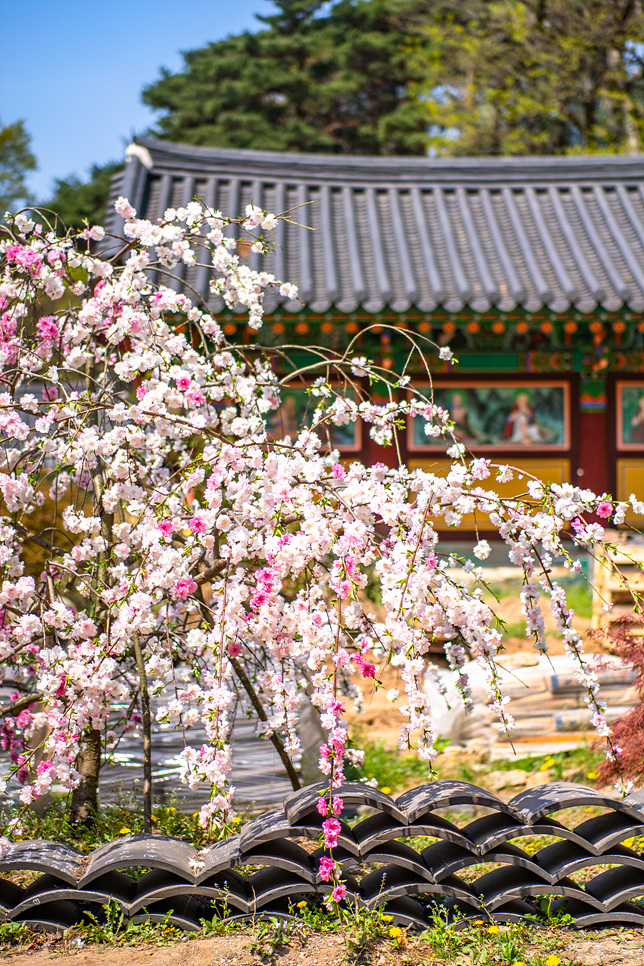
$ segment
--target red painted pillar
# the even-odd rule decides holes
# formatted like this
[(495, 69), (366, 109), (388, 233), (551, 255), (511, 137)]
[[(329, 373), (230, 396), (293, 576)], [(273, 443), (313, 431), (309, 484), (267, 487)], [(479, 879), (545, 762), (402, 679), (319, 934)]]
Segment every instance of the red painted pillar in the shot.
[[(614, 468), (609, 464), (613, 458), (607, 437), (607, 413), (603, 412), (581, 412), (579, 416), (578, 465), (572, 465), (572, 483), (590, 489), (599, 494), (609, 491), (613, 484)], [(584, 471), (580, 476), (577, 472), (578, 468)]]

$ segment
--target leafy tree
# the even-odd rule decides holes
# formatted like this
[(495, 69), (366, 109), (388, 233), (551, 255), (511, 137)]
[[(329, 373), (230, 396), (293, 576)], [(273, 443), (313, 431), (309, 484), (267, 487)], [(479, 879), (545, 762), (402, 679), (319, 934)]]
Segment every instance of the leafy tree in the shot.
[(44, 206), (56, 213), (67, 227), (81, 229), (86, 221), (99, 224), (103, 221), (108, 201), (111, 179), (123, 166), (121, 162), (112, 161), (101, 165), (93, 165), (90, 170), (89, 179), (85, 182), (75, 174), (63, 179), (56, 179), (53, 198)]
[[(576, 569), (566, 546), (571, 539), (580, 548), (600, 547), (605, 533), (593, 518), (623, 520), (626, 504), (615, 504), (584, 489), (526, 480), (526, 493), (506, 498), (493, 491), (512, 471), (471, 457), (451, 433), (449, 415), (420, 393), (396, 397), (404, 379), (361, 358), (313, 348), (310, 365), (280, 377), (273, 367), (274, 352), (227, 342), (217, 321), (173, 289), (151, 282), (149, 270), (168, 276), (205, 258), (228, 308), (247, 308), (249, 328), (261, 329), (263, 290), (275, 284), (286, 299), (297, 297), (295, 287), (244, 266), (227, 231), (232, 223), (193, 201), (154, 224), (138, 218), (126, 198), (115, 203), (123, 222), (123, 243), (107, 261), (87, 249), (105, 236), (100, 226), (60, 237), (22, 214), (9, 219), (0, 257), (0, 294), (5, 300), (0, 337), (2, 471), (0, 475), (0, 678), (9, 694), (0, 705), (0, 743), (9, 753), (23, 805), (48, 792), (54, 783), (73, 789), (71, 815), (87, 820), (95, 813), (102, 751), (140, 723), (144, 758), (144, 825), (152, 828), (152, 694), (165, 695), (156, 719), (184, 728), (201, 721), (209, 741), (182, 753), (182, 776), (190, 787), (210, 786), (210, 801), (200, 809), (203, 827), (230, 819), (233, 791), (229, 783), (234, 706), (258, 715), (258, 730), (272, 741), (295, 788), (299, 782), (293, 760), (301, 748), (296, 726), (300, 702), (309, 698), (327, 735), (320, 745), (321, 771), (329, 778), (328, 796), (321, 799), (325, 848), (337, 847), (342, 803), (332, 795), (348, 764), (360, 764), (359, 749), (347, 747), (344, 698), (361, 699), (355, 681), (376, 687), (377, 665), (397, 664), (407, 696), (400, 745), (415, 741), (425, 762), (435, 757), (431, 699), (424, 689), (425, 673), (436, 674), (428, 646), (440, 635), (460, 696), (469, 708), (468, 649), (485, 672), (490, 706), (506, 728), (511, 727), (495, 659), (502, 639), (495, 614), (483, 598), (483, 575), (474, 563), (489, 557), (490, 543), (476, 539), (461, 576), (437, 546), (441, 525), (456, 526), (466, 512), (500, 533), (511, 560), (524, 568), (522, 603), (528, 633), (539, 651), (547, 651), (540, 601), (556, 614), (567, 652), (577, 663), (597, 733), (610, 736), (594, 673), (586, 667), (563, 588), (551, 574), (554, 561)], [(353, 461), (348, 469), (324, 441), (327, 427), (360, 421), (376, 443), (394, 443), (405, 417), (420, 417), (432, 436), (447, 437), (448, 475)], [(275, 435), (282, 390), (299, 378), (313, 382), (308, 424)], [(239, 223), (250, 239), (277, 226), (276, 217), (249, 204)], [(384, 605), (378, 618), (363, 592), (371, 579)], [(367, 382), (375, 381), (389, 402), (379, 403), (368, 396)], [(320, 868), (338, 886), (337, 868), (327, 860)], [(629, 502), (639, 516), (644, 507), (633, 495)], [(49, 506), (49, 520), (35, 511)], [(445, 345), (438, 358), (452, 357)]]
[(425, 25), (421, 56), (426, 76), (417, 93), (426, 107), (432, 146), (437, 153), (459, 155), (528, 155), (578, 152), (638, 152), (644, 147), (644, 14), (641, 4), (628, 0), (472, 0), (466, 8), (452, 0)]
[(14, 209), (28, 203), (32, 199), (24, 178), (28, 172), (36, 170), (37, 166), (36, 159), (30, 148), (31, 138), (25, 127), (23, 119), (0, 128), (0, 216), (7, 210)]
[(365, 154), (425, 154), (427, 142), (425, 108), (411, 96), (412, 85), (421, 80), (419, 57), (412, 63), (410, 52), (416, 43), (411, 28), (428, 4), (428, 0), (339, 0), (330, 6), (320, 0), (276, 0), (277, 13), (259, 18), (266, 26), (257, 33), (246, 32), (184, 54), (185, 68), (177, 75), (164, 70), (160, 79), (143, 90), (143, 101), (151, 107), (164, 112), (157, 129), (161, 137), (190, 144), (289, 151)]

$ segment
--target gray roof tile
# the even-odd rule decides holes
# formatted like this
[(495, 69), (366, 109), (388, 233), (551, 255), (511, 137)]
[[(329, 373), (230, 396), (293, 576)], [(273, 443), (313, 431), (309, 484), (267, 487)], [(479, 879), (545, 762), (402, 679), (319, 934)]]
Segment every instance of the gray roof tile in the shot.
[[(281, 223), (275, 234), (275, 251), (269, 256), (250, 255), (250, 264), (299, 285), (301, 303), (287, 303), (275, 291), (268, 296), (267, 309), (327, 311), (331, 309), (346, 313), (362, 309), (375, 314), (387, 308), (402, 312), (414, 307), (429, 312), (438, 307), (457, 312), (467, 305), (477, 311), (550, 308), (555, 311), (629, 308), (639, 313), (644, 307), (644, 156), (633, 157), (400, 159), (284, 154), (184, 146), (141, 137), (137, 142), (148, 151), (153, 167), (147, 168), (134, 156), (113, 182), (112, 198), (124, 193), (143, 216), (155, 220), (170, 206), (179, 207), (195, 196), (233, 218), (251, 201), (277, 213), (294, 208), (291, 224)], [(208, 272), (190, 267), (180, 272), (177, 284), (194, 289), (219, 312), (222, 300), (208, 295)], [(108, 229), (119, 232), (119, 218), (108, 213)]]

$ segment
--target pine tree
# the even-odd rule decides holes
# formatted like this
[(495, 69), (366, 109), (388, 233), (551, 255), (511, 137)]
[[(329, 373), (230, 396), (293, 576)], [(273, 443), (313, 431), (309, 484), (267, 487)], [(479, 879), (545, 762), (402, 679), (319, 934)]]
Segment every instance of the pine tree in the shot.
[(158, 124), (158, 134), (171, 140), (191, 144), (287, 151), (366, 154), (424, 154), (427, 145), (425, 108), (413, 98), (410, 88), (422, 78), (418, 67), (411, 67), (412, 27), (428, 0), (339, 0), (330, 6), (320, 0), (276, 0), (277, 13), (259, 18), (266, 26), (255, 34), (247, 32), (184, 54), (185, 69), (177, 75), (164, 71), (160, 80), (144, 89), (143, 101), (164, 114)]
[(86, 220), (91, 224), (101, 224), (104, 218), (112, 176), (123, 167), (122, 162), (109, 162), (101, 165), (93, 165), (90, 170), (88, 180), (84, 181), (75, 174), (62, 179), (56, 179), (54, 183), (54, 192), (51, 200), (45, 203), (44, 208), (56, 213), (66, 228), (82, 229)]

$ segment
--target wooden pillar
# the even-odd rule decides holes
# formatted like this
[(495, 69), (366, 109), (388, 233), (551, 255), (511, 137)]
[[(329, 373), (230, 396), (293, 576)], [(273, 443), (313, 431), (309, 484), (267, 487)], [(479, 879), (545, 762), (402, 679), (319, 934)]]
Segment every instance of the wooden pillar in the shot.
[[(614, 468), (609, 465), (609, 450), (607, 436), (607, 413), (603, 412), (580, 412), (579, 417), (578, 464), (572, 468), (573, 477), (571, 482), (600, 494), (610, 490), (614, 476)], [(575, 473), (579, 469), (583, 470), (582, 476)]]

